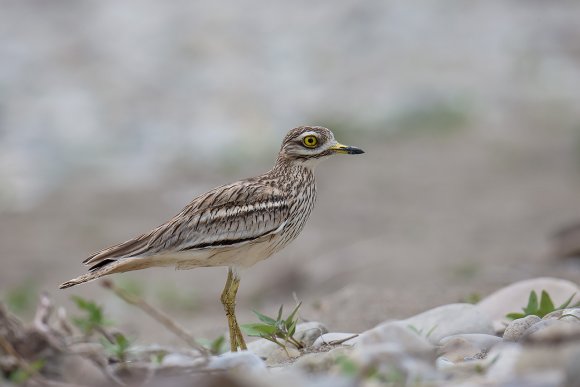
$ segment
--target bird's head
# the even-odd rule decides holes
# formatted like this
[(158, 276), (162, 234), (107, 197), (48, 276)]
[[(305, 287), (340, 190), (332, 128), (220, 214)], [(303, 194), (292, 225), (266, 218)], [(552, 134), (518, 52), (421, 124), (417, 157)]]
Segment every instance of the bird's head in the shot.
[(307, 166), (315, 165), (319, 161), (335, 154), (360, 154), (365, 152), (361, 149), (341, 144), (336, 141), (333, 134), (329, 129), (318, 126), (300, 126), (289, 131), (283, 141), (280, 152), (279, 158), (294, 163), (301, 163)]

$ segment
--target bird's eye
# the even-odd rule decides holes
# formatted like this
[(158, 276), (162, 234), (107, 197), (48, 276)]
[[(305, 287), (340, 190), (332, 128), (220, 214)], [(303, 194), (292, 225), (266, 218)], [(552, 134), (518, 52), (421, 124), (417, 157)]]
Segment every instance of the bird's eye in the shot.
[(303, 145), (308, 148), (314, 148), (317, 146), (318, 142), (318, 140), (316, 136), (312, 135), (307, 135), (309, 136), (305, 136), (302, 141)]

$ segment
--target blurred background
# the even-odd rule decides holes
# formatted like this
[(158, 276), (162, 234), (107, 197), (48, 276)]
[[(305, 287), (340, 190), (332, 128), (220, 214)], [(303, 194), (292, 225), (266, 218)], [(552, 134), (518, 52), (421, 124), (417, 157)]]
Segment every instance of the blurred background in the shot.
[[(253, 322), (252, 308), (273, 315), (279, 304), (294, 305), (293, 292), (303, 303), (302, 318), (324, 322), (334, 331), (361, 331), (387, 319), (408, 316), (432, 306), (459, 301), (473, 302), (501, 286), (525, 278), (550, 275), (580, 281), (580, 264), (554, 257), (552, 233), (580, 219), (580, 4), (576, 1), (395, 1), (391, 0), (265, 1), (57, 1), (3, 0), (0, 13), (0, 295), (10, 308), (24, 317), (31, 314), (39, 291), (47, 291), (75, 314), (69, 296), (79, 294), (103, 304), (109, 315), (144, 341), (173, 342), (172, 337), (138, 310), (124, 304), (95, 283), (59, 292), (57, 285), (85, 271), (80, 262), (90, 253), (153, 228), (177, 213), (191, 198), (215, 186), (261, 173), (271, 168), (286, 130), (304, 124), (328, 126), (340, 141), (367, 150), (361, 157), (337, 157), (318, 167), (318, 204), (301, 237), (283, 252), (243, 273), (238, 306), (241, 323)], [(219, 300), (226, 274), (224, 267), (189, 271), (151, 270), (115, 276), (117, 284), (138, 293), (168, 313), (199, 337), (215, 337), (227, 328)]]

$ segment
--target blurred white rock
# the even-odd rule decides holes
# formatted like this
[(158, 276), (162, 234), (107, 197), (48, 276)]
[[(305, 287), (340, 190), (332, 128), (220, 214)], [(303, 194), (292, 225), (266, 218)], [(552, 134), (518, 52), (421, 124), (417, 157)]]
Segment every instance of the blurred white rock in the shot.
[(457, 335), (450, 336), (443, 338), (440, 342), (440, 346), (438, 350), (438, 353), (450, 361), (455, 362), (474, 359), (478, 355), (484, 356), (492, 347), (502, 341), (501, 338), (493, 335), (481, 334), (459, 334)]
[(439, 343), (442, 338), (458, 334), (493, 334), (492, 324), (490, 319), (472, 304), (450, 304), (438, 307), (401, 321), (403, 323), (417, 331), (431, 343), (435, 345)]
[(493, 321), (495, 332), (502, 332), (511, 321), (505, 317), (508, 313), (519, 312), (527, 303), (531, 291), (535, 291), (539, 298), (542, 290), (548, 292), (553, 302), (557, 306), (562, 304), (575, 294), (572, 303), (580, 301), (580, 288), (573, 282), (561, 279), (548, 277), (541, 277), (514, 283), (496, 291), (479, 302), (477, 306), (485, 315)]
[(335, 345), (339, 344), (345, 346), (354, 346), (358, 341), (360, 336), (356, 334), (350, 333), (331, 332), (323, 335), (316, 339), (312, 346), (314, 348), (319, 348), (325, 345)]
[(220, 369), (227, 370), (233, 369), (248, 372), (259, 372), (265, 370), (266, 366), (263, 360), (256, 355), (248, 351), (241, 351), (239, 352), (228, 352), (218, 356), (211, 357), (207, 368), (211, 369), (220, 370)]
[(297, 325), (295, 334), (294, 335), (295, 338), (303, 343), (305, 347), (309, 347), (322, 335), (328, 333), (327, 327), (324, 324), (314, 321), (302, 323)]
[(515, 342), (519, 340), (523, 335), (528, 328), (542, 320), (537, 316), (531, 315), (522, 318), (511, 321), (505, 330), (503, 337), (503, 341), (510, 341)]

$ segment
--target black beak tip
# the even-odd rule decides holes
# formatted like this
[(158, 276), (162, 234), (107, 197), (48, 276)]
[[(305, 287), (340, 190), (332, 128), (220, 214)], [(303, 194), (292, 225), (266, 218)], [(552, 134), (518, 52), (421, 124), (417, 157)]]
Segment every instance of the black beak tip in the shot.
[(365, 153), (362, 149), (354, 147), (349, 147), (348, 152), (350, 154), (363, 154)]

